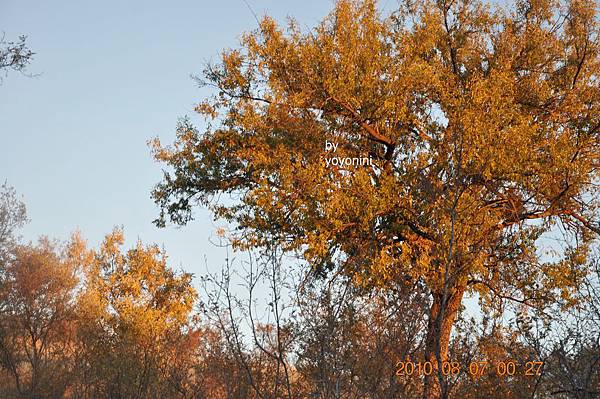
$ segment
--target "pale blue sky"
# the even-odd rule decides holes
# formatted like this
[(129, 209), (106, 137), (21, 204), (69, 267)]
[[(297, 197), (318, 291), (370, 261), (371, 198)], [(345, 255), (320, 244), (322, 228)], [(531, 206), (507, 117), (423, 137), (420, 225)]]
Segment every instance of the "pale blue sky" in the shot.
[[(256, 20), (242, 0), (152, 1), (51, 1), (0, 0), (0, 32), (5, 32), (7, 41), (26, 33), (30, 47), (36, 54), (28, 72), (41, 75), (33, 79), (11, 72), (0, 87), (0, 182), (6, 180), (24, 197), (31, 221), (22, 232), (25, 239), (32, 240), (41, 234), (66, 240), (72, 231), (78, 228), (94, 247), (115, 225), (124, 225), (129, 246), (138, 238), (164, 245), (174, 267), (181, 267), (198, 275), (205, 271), (204, 255), (213, 270), (222, 264), (223, 253), (208, 242), (218, 226), (206, 210), (197, 210), (197, 220), (182, 228), (156, 229), (151, 222), (159, 212), (150, 197), (151, 188), (161, 179), (161, 167), (152, 160), (145, 141), (157, 135), (166, 143), (173, 141), (175, 123), (179, 117), (193, 114), (192, 107), (208, 93), (197, 88), (189, 74), (199, 74), (207, 60), (216, 59), (223, 48), (235, 47), (242, 32), (256, 27)], [(281, 21), (288, 15), (295, 16), (304, 27), (313, 26), (331, 9), (331, 0), (282, 1), (278, 0), (247, 0), (259, 16), (267, 13)]]

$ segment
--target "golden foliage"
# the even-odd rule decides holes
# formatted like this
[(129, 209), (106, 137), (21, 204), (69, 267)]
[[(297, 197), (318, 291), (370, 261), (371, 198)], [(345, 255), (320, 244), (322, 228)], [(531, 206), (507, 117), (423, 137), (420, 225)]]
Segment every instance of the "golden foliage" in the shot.
[[(276, 243), (287, 250), (300, 252), (315, 269), (338, 263), (361, 284), (380, 285), (403, 278), (424, 279), (434, 292), (442, 292), (447, 281), (453, 286), (478, 290), (483, 296), (508, 297), (521, 292), (521, 299), (534, 302), (556, 297), (555, 287), (568, 302), (570, 288), (575, 287), (583, 271), (563, 272), (579, 262), (542, 262), (537, 254), (541, 237), (561, 224), (580, 238), (577, 256), (586, 258), (586, 242), (600, 231), (594, 220), (598, 215), (597, 185), (600, 157), (600, 109), (598, 24), (593, 1), (572, 1), (562, 4), (551, 1), (518, 2), (513, 10), (496, 8), (479, 1), (462, 0), (450, 3), (420, 0), (388, 17), (381, 16), (374, 1), (341, 0), (319, 26), (304, 33), (292, 19), (286, 30), (266, 16), (257, 30), (244, 35), (239, 49), (224, 52), (221, 64), (207, 68), (206, 81), (219, 89), (217, 96), (203, 101), (196, 110), (211, 120), (207, 131), (201, 134), (186, 120), (180, 126), (173, 147), (154, 145), (155, 157), (173, 168), (153, 194), (162, 209), (158, 224), (164, 224), (167, 217), (177, 223), (187, 223), (196, 200), (211, 205), (216, 215), (235, 222), (241, 232), (235, 244), (244, 248)], [(371, 153), (377, 158), (375, 167), (324, 167), (324, 140), (340, 143), (340, 157)], [(222, 191), (239, 194), (240, 201), (233, 205), (211, 200)], [(544, 286), (551, 295), (533, 293)]]

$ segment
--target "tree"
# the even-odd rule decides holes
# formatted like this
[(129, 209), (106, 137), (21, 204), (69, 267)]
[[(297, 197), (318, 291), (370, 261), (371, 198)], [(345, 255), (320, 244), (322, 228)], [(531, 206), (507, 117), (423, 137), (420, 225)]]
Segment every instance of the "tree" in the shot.
[(12, 379), (11, 384), (4, 385), (1, 391), (3, 397), (56, 398), (64, 395), (73, 381), (76, 325), (75, 320), (75, 293), (78, 282), (79, 259), (78, 254), (82, 244), (76, 235), (73, 240), (63, 251), (59, 251), (54, 243), (45, 238), (41, 239), (38, 245), (18, 245), (13, 250), (11, 259), (5, 264), (0, 273), (0, 364)]
[(317, 283), (301, 296), (299, 307), (300, 319), (297, 326), (298, 349), (296, 366), (308, 388), (305, 395), (300, 397), (325, 399), (332, 398), (367, 398), (371, 399), (418, 398), (420, 380), (414, 376), (398, 375), (399, 363), (417, 361), (422, 354), (426, 323), (425, 318), (427, 303), (422, 287), (406, 284), (384, 290), (365, 292), (352, 287), (349, 280), (338, 275), (321, 283)]
[(85, 274), (85, 289), (78, 299), (78, 306), (80, 325), (79, 336), (84, 358), (80, 360), (82, 379), (78, 392), (79, 397), (137, 398), (184, 397), (178, 390), (182, 385), (170, 382), (180, 382), (180, 375), (188, 370), (177, 370), (176, 366), (181, 363), (177, 358), (188, 343), (188, 333), (192, 333), (191, 312), (197, 294), (191, 285), (191, 275), (187, 273), (177, 274), (168, 267), (165, 253), (156, 246), (143, 246), (140, 242), (133, 248), (123, 253), (120, 248), (125, 243), (122, 231), (116, 230), (106, 237), (100, 249), (92, 252)]
[[(398, 378), (396, 370), (398, 360), (417, 359), (422, 351), (426, 323), (423, 316), (427, 308), (426, 294), (422, 288), (409, 283), (379, 291), (366, 291), (353, 287), (350, 277), (338, 274), (325, 278), (306, 270), (294, 271), (283, 266), (279, 254), (267, 253), (248, 255), (247, 260), (236, 263), (229, 258), (220, 273), (210, 274), (202, 278), (204, 292), (202, 296), (203, 324), (196, 374), (201, 377), (200, 392), (211, 398), (358, 398), (387, 399), (399, 397), (416, 398), (420, 381), (414, 377)], [(268, 293), (263, 299), (261, 292)]]
[(597, 397), (600, 393), (600, 335), (600, 253), (596, 247), (591, 262), (591, 271), (581, 283), (577, 294), (579, 298), (578, 305), (570, 308), (566, 311), (556, 308), (552, 309), (552, 322), (539, 333), (534, 323), (520, 323), (520, 334), (525, 337), (529, 348), (535, 349), (542, 348), (546, 361), (541, 379), (547, 391), (554, 397), (562, 398), (585, 399)]
[(20, 228), (27, 221), (25, 204), (17, 198), (16, 191), (5, 182), (0, 188), (0, 267), (4, 268), (4, 262), (8, 261), (8, 257), (12, 248), (16, 242), (16, 229)]
[[(209, 369), (221, 370), (229, 369), (229, 375), (221, 373), (216, 379), (220, 381), (227, 398), (272, 398), (292, 399), (300, 396), (295, 382), (297, 374), (292, 363), (292, 354), (295, 338), (293, 331), (292, 313), (294, 308), (290, 293), (294, 292), (294, 280), (289, 272), (282, 268), (281, 254), (276, 251), (266, 251), (260, 254), (247, 253), (247, 259), (238, 263), (243, 273), (233, 269), (233, 261), (228, 254), (225, 264), (220, 273), (204, 275), (201, 280), (204, 293), (201, 304), (201, 309), (209, 331), (217, 332), (223, 343), (223, 351), (217, 356), (211, 356), (210, 363), (202, 365)], [(235, 292), (235, 287), (243, 287), (244, 293)], [(237, 384), (226, 382), (235, 377)], [(211, 392), (211, 396), (216, 396), (216, 392)]]
[[(216, 89), (216, 94), (201, 102), (196, 110), (210, 120), (203, 134), (186, 119), (179, 124), (174, 145), (165, 147), (157, 140), (152, 143), (156, 159), (171, 167), (152, 194), (162, 210), (156, 224), (190, 222), (195, 204), (208, 205), (217, 216), (233, 222), (240, 231), (235, 244), (240, 248), (278, 245), (286, 251), (302, 254), (309, 266), (323, 272), (337, 267), (361, 286), (384, 286), (403, 280), (422, 281), (431, 292), (426, 357), (438, 371), (439, 384), (426, 376), (424, 397), (448, 397), (448, 386), (438, 364), (446, 360), (452, 327), (465, 293), (478, 293), (487, 308), (509, 299), (534, 308), (562, 299), (568, 303), (587, 269), (590, 242), (598, 236), (600, 141), (600, 68), (598, 22), (594, 1), (518, 1), (509, 9), (494, 9), (479, 0), (420, 0), (408, 3), (387, 19), (378, 14), (374, 0), (339, 0), (331, 14), (313, 30), (303, 33), (293, 20), (285, 31), (267, 16), (256, 31), (244, 34), (240, 48), (223, 52), (221, 64), (207, 67), (203, 83)], [(545, 237), (565, 230), (568, 246), (553, 257), (540, 256)], [(332, 164), (331, 157), (371, 157), (373, 164), (358, 166)], [(326, 141), (338, 145), (335, 153), (324, 151)], [(219, 201), (221, 193), (232, 193), (233, 201)]]

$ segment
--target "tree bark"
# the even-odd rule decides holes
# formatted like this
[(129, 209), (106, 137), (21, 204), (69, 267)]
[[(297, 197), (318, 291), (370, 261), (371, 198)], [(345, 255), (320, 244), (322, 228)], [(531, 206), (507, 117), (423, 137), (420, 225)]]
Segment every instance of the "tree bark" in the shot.
[(430, 313), (425, 351), (425, 360), (430, 362), (433, 367), (433, 371), (430, 376), (425, 375), (424, 380), (423, 399), (448, 399), (448, 393), (444, 383), (445, 376), (443, 376), (441, 366), (444, 362), (449, 361), (448, 357), (448, 353), (451, 331), (462, 302), (462, 300), (466, 287), (462, 286), (459, 286), (449, 289), (444, 303), (444, 297), (443, 293), (434, 293)]

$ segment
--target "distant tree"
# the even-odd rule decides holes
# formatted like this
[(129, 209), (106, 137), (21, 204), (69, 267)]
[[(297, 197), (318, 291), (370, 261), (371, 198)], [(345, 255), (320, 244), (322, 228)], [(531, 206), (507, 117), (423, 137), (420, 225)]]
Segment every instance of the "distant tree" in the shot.
[(529, 348), (534, 349), (542, 348), (542, 356), (546, 362), (541, 378), (540, 385), (554, 397), (568, 399), (588, 399), (600, 397), (600, 251), (596, 248), (591, 264), (590, 271), (580, 285), (578, 292), (579, 300), (578, 305), (565, 311), (558, 308), (553, 309), (551, 322), (542, 334), (538, 333), (532, 320), (535, 315), (530, 318), (529, 323), (522, 323), (520, 332), (525, 338)]
[(399, 360), (417, 359), (422, 355), (426, 326), (425, 316), (428, 302), (423, 288), (409, 283), (390, 289), (371, 292), (355, 288), (348, 277), (340, 274), (323, 278), (306, 271), (300, 277), (283, 266), (277, 256), (262, 254), (234, 265), (231, 260), (217, 273), (202, 277), (204, 292), (201, 296), (203, 323), (196, 373), (201, 379), (200, 392), (211, 398), (274, 398), (313, 399), (354, 398), (367, 399), (417, 398), (421, 383), (418, 378), (396, 376), (396, 365)]
[(300, 317), (297, 326), (297, 361), (295, 365), (302, 380), (307, 387), (303, 397), (324, 399), (335, 398), (357, 398), (382, 399), (403, 398), (410, 399), (419, 397), (421, 381), (413, 376), (397, 376), (398, 362), (419, 361), (423, 354), (423, 345), (426, 334), (426, 315), (428, 302), (423, 287), (411, 284), (403, 284), (397, 287), (373, 292), (362, 292), (353, 287), (350, 281), (339, 276), (314, 285), (300, 296), (298, 310)]
[(60, 251), (55, 244), (43, 237), (37, 245), (18, 245), (12, 250), (11, 259), (5, 263), (0, 273), (0, 365), (3, 371), (8, 374), (11, 383), (1, 386), (1, 397), (43, 398), (55, 398), (64, 396), (73, 379), (76, 322), (75, 303), (75, 293), (78, 282), (80, 240), (75, 236), (73, 240), (64, 250)]
[[(216, 391), (221, 392), (228, 398), (271, 398), (292, 399), (298, 397), (294, 380), (294, 374), (291, 355), (295, 343), (289, 311), (293, 308), (293, 301), (290, 296), (291, 275), (282, 268), (281, 259), (272, 252), (266, 251), (255, 257), (249, 254), (247, 259), (235, 265), (244, 271), (235, 270), (233, 260), (228, 256), (225, 264), (220, 273), (204, 275), (201, 280), (204, 293), (200, 303), (206, 326), (220, 338), (221, 345), (214, 348), (221, 349), (220, 356), (214, 356), (200, 363), (200, 368), (221, 370), (219, 374), (213, 374), (213, 379), (222, 387)], [(235, 378), (236, 383), (232, 384), (227, 382), (231, 378)]]
[[(576, 306), (565, 308), (561, 301), (541, 310), (518, 304), (511, 309), (509, 320), (502, 320), (501, 313), (491, 318), (488, 314), (482, 320), (459, 321), (453, 344), (453, 355), (467, 366), (474, 361), (488, 361), (488, 372), (475, 378), (463, 374), (453, 386), (452, 397), (461, 398), (526, 398), (589, 399), (600, 396), (600, 259), (598, 249), (595, 247), (590, 263), (590, 268), (575, 293), (578, 301)], [(499, 363), (515, 362), (520, 371), (509, 378), (497, 375), (495, 371)], [(524, 371), (528, 362), (543, 362), (542, 368), (531, 369), (528, 376)]]
[(4, 33), (0, 39), (0, 84), (2, 81), (3, 75), (6, 76), (9, 70), (11, 70), (23, 73), (28, 65), (32, 60), (35, 53), (28, 48), (26, 44), (26, 36), (19, 36), (19, 40), (16, 42), (9, 42), (5, 40), (5, 36)]
[(133, 248), (125, 252), (120, 251), (125, 239), (121, 230), (116, 230), (106, 237), (100, 249), (92, 252), (92, 258), (86, 268), (84, 290), (79, 298), (78, 305), (80, 326), (79, 341), (83, 348), (83, 357), (80, 361), (82, 380), (78, 395), (91, 398), (148, 398), (185, 397), (179, 390), (182, 386), (180, 378), (175, 378), (186, 370), (173, 370), (179, 364), (184, 364), (178, 359), (188, 342), (187, 335), (191, 330), (192, 314), (196, 293), (191, 284), (191, 275), (186, 273), (179, 275), (167, 266), (167, 256), (156, 246), (143, 246), (140, 242)]
[(23, 225), (27, 221), (25, 204), (18, 198), (14, 189), (5, 182), (0, 187), (0, 267), (3, 268), (11, 249), (15, 244), (17, 240), (16, 234), (16, 230)]
[[(420, 0), (408, 2), (389, 18), (380, 17), (374, 0), (339, 0), (331, 14), (311, 32), (303, 32), (293, 20), (286, 31), (266, 16), (256, 31), (243, 35), (241, 48), (224, 52), (220, 65), (207, 67), (203, 83), (216, 89), (216, 95), (198, 104), (197, 111), (209, 119), (208, 129), (200, 133), (187, 119), (179, 125), (173, 147), (153, 142), (156, 159), (171, 167), (152, 195), (162, 210), (156, 224), (189, 222), (195, 204), (209, 205), (216, 215), (233, 222), (240, 231), (236, 244), (241, 248), (279, 245), (284, 250), (302, 255), (313, 269), (324, 271), (338, 268), (363, 286), (388, 286), (407, 280), (422, 281), (432, 294), (425, 358), (435, 366), (438, 382), (426, 376), (424, 397), (448, 397), (450, 388), (438, 365), (447, 359), (452, 328), (466, 293), (478, 293), (487, 309), (507, 300), (538, 308), (560, 300), (573, 305), (575, 292), (586, 271), (590, 244), (600, 234), (598, 182), (600, 166), (600, 48), (595, 0), (518, 0), (511, 8), (494, 10), (482, 0)], [(545, 237), (559, 230), (567, 232), (567, 246), (552, 257), (541, 257)], [(371, 154), (373, 166), (326, 165), (327, 157), (363, 157)], [(336, 153), (324, 152), (325, 140), (338, 144)], [(232, 201), (219, 201), (224, 193), (232, 194)]]

